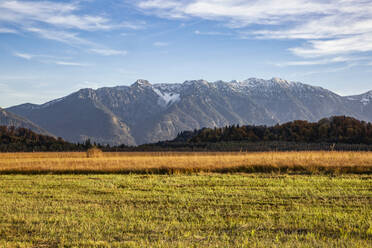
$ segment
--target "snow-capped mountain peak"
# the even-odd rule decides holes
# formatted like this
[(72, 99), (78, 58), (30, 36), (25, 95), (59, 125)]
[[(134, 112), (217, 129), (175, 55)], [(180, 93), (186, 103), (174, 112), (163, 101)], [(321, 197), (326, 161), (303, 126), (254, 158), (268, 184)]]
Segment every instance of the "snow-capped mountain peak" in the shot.
[(276, 77), (274, 77), (270, 80), (273, 82), (280, 84), (289, 84), (290, 82), (286, 80)]
[(182, 84), (186, 86), (189, 85), (209, 85), (209, 82), (205, 80), (201, 79), (199, 80), (192, 80), (186, 81)]
[(360, 101), (364, 106), (368, 105), (371, 101), (372, 103), (372, 91), (370, 91), (362, 95), (362, 99)]
[(369, 105), (372, 101), (372, 91), (369, 91), (365, 93), (364, 94), (351, 96), (347, 97), (347, 99), (351, 101), (358, 102), (362, 103), (363, 106), (365, 106)]
[(163, 107), (167, 107), (173, 104), (174, 103), (178, 102), (180, 99), (180, 94), (174, 92), (170, 92), (162, 91), (156, 88), (153, 88), (153, 91), (159, 96), (158, 103), (160, 105)]
[(149, 81), (143, 79), (139, 79), (130, 86), (132, 87), (136, 87), (147, 86), (151, 86), (151, 83), (150, 85)]

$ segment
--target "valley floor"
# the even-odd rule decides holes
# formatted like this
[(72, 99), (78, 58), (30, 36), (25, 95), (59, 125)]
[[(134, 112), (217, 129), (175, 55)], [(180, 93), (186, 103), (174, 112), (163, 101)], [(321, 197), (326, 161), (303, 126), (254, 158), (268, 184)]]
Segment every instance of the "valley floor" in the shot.
[(245, 174), (225, 174), (201, 173), (190, 175), (104, 175), (100, 174), (76, 175), (0, 175), (0, 247), (175, 247), (370, 247), (372, 240), (372, 175), (341, 175), (337, 176), (313, 175)]

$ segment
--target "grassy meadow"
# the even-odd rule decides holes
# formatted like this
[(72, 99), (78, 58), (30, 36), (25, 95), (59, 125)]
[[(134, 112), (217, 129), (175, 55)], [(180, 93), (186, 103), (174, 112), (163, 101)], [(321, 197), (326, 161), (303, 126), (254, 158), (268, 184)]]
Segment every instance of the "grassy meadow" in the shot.
[(93, 175), (0, 175), (0, 247), (372, 247), (372, 177), (368, 175), (345, 175), (337, 176), (315, 175), (225, 174), (166, 175)]
[(271, 152), (266, 153), (108, 153), (92, 155), (88, 158), (86, 153), (0, 153), (0, 247), (365, 247), (372, 247), (372, 152)]

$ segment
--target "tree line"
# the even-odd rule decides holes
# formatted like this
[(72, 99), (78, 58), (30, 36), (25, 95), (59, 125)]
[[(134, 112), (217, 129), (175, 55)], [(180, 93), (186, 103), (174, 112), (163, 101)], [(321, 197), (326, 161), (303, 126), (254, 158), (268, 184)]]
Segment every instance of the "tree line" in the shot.
[(333, 143), (356, 144), (361, 144), (372, 145), (372, 124), (364, 121), (360, 121), (352, 117), (340, 116), (326, 118), (314, 123), (299, 120), (290, 122), (281, 125), (269, 126), (271, 127), (248, 125), (244, 126), (234, 125), (228, 126), (221, 128), (206, 128), (192, 132), (181, 132), (175, 140), (186, 140), (191, 143), (212, 143), (237, 141), (256, 142), (287, 142), (310, 143)]
[(82, 144), (76, 144), (65, 141), (61, 138), (57, 138), (45, 135), (38, 134), (28, 129), (24, 128), (19, 128), (3, 126), (0, 126), (0, 152), (41, 152), (74, 151), (82, 151), (90, 148), (92, 145), (90, 141)]

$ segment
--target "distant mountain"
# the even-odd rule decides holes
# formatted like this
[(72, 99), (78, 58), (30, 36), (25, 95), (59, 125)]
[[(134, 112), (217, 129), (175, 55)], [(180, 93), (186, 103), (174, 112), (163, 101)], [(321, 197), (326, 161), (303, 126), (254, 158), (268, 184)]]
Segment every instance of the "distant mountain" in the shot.
[(227, 82), (219, 81), (211, 83), (203, 80), (187, 81), (181, 84), (151, 84), (145, 80), (139, 80), (130, 86), (120, 86), (109, 88), (101, 88), (96, 90), (84, 89), (65, 97), (41, 105), (27, 104), (12, 107), (7, 110), (28, 119), (52, 133), (70, 141), (83, 141), (88, 138), (94, 141), (102, 143), (135, 145), (173, 139), (182, 131), (198, 129), (205, 127), (219, 127), (232, 124), (246, 125), (250, 124), (261, 125), (271, 125), (301, 119), (301, 120), (316, 121), (325, 117), (341, 115), (345, 115), (372, 122), (372, 92), (357, 96), (344, 97), (322, 88), (275, 78), (268, 80), (252, 78), (244, 81), (235, 81)]
[(0, 126), (14, 127), (18, 128), (20, 127), (29, 129), (39, 134), (48, 135), (52, 135), (44, 129), (40, 127), (28, 120), (22, 117), (16, 115), (10, 112), (0, 108)]
[(116, 116), (97, 98), (97, 92), (91, 89), (83, 89), (64, 98), (58, 99), (41, 105), (29, 104), (25, 104), (15, 107), (9, 108), (8, 110), (33, 121), (50, 132), (71, 142), (82, 142), (88, 139), (101, 143), (115, 144), (119, 144), (123, 143), (131, 145), (135, 144), (134, 138), (130, 134), (128, 126)]

